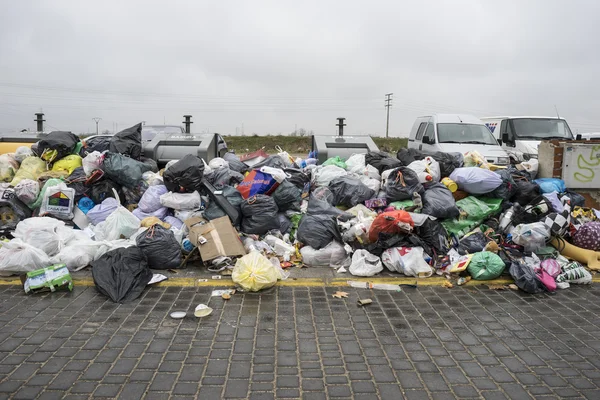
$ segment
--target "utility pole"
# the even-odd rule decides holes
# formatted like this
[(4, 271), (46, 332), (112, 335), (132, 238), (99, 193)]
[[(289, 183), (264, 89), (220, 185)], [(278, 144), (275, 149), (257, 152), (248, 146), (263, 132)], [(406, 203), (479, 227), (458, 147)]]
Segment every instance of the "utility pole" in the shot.
[(96, 124), (96, 135), (100, 134), (99, 133), (99, 125), (98, 127), (99, 121), (103, 118), (97, 117), (92, 118), (93, 122), (94, 120)]
[(386, 131), (386, 138), (390, 137), (389, 136), (389, 115), (390, 107), (392, 106), (391, 102), (393, 93), (390, 93), (386, 94), (385, 106), (387, 110), (387, 114)]

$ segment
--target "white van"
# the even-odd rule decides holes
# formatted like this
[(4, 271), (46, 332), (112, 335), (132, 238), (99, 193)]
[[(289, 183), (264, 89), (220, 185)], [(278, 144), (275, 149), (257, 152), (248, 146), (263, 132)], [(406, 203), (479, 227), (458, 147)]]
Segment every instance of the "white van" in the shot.
[(456, 114), (434, 114), (430, 116), (418, 117), (413, 126), (409, 136), (408, 147), (428, 152), (465, 153), (471, 151), (477, 151), (490, 163), (498, 165), (507, 165), (511, 162), (508, 154), (499, 146), (497, 141), (483, 122), (472, 115)]
[(538, 158), (538, 147), (541, 141), (547, 139), (573, 139), (572, 133), (565, 119), (554, 117), (544, 117), (519, 116), (515, 117), (485, 117), (481, 119), (488, 127), (494, 136), (515, 162), (527, 161), (531, 158)]

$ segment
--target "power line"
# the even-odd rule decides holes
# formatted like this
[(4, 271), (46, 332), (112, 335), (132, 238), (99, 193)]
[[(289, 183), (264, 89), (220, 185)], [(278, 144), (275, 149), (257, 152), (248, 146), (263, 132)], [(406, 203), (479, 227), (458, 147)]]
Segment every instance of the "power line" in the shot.
[(100, 134), (99, 133), (99, 126), (98, 128), (99, 121), (103, 118), (97, 117), (92, 118), (93, 122), (94, 120), (96, 124), (96, 135)]
[(390, 137), (389, 136), (388, 134), (389, 132), (389, 111), (391, 106), (392, 106), (391, 102), (392, 100), (391, 95), (392, 97), (393, 93), (389, 93), (385, 95), (386, 97), (385, 103), (386, 102), (385, 106), (387, 110), (386, 129), (386, 138)]

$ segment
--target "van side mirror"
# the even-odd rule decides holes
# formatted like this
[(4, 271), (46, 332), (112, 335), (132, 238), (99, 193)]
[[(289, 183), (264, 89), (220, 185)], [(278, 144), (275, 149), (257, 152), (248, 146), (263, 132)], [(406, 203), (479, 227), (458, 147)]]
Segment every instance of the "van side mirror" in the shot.
[(422, 142), (425, 144), (434, 144), (435, 142), (434, 138), (430, 138), (429, 136), (425, 136), (422, 138)]
[(578, 141), (582, 140), (582, 136), (581, 134), (577, 134), (576, 136), (576, 140)]
[(508, 133), (503, 133), (501, 137), (502, 142), (506, 143), (507, 145), (510, 142)]

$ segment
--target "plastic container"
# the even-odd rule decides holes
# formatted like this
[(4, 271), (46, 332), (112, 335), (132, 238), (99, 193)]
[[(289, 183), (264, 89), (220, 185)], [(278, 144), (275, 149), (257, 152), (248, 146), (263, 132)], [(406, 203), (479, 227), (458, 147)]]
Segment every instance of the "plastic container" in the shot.
[(458, 185), (451, 179), (447, 177), (446, 177), (441, 180), (441, 183), (445, 185), (450, 191), (454, 193), (455, 192), (458, 190)]

